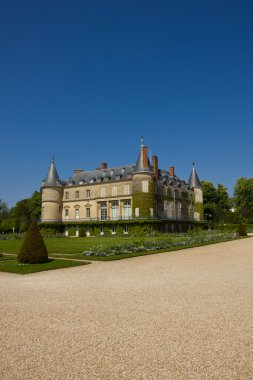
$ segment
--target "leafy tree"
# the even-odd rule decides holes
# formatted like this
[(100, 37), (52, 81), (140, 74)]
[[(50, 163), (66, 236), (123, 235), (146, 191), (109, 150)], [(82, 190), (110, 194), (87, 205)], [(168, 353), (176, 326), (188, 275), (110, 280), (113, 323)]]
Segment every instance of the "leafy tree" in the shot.
[(226, 214), (230, 208), (230, 204), (229, 197), (227, 190), (222, 184), (218, 184), (216, 189), (212, 182), (205, 181), (201, 181), (203, 193), (204, 212), (206, 220), (210, 221), (221, 222), (226, 218)]
[(15, 206), (11, 209), (11, 214), (15, 219), (19, 221), (19, 223), (24, 222), (22, 223), (28, 224), (30, 220), (29, 205), (29, 201), (28, 199), (24, 199), (19, 201), (18, 201)]
[(243, 217), (247, 219), (250, 223), (251, 222), (253, 221), (253, 178), (248, 178), (250, 179), (245, 178), (241, 177), (243, 178), (238, 179), (234, 188), (234, 193), (236, 206)]
[(22, 263), (31, 263), (29, 264), (38, 263), (43, 263), (48, 261), (48, 255), (46, 247), (43, 239), (41, 235), (36, 222), (34, 222), (36, 221), (32, 222), (23, 242), (20, 249), (18, 256), (18, 261)]
[(9, 211), (6, 203), (4, 202), (0, 199), (0, 220), (1, 220), (8, 217), (9, 213)]
[(245, 178), (241, 177), (243, 178), (238, 179), (234, 188), (234, 192), (236, 204), (238, 207), (245, 208), (253, 209), (253, 178), (248, 178), (250, 179)]
[[(41, 212), (41, 195), (39, 192), (35, 191), (30, 198), (21, 200), (17, 202), (15, 206), (13, 207), (5, 218), (3, 218), (4, 222), (0, 224), (0, 229), (3, 231), (7, 231), (12, 230), (13, 226), (17, 230), (21, 232), (26, 231), (31, 221), (35, 220), (39, 220)], [(1, 221), (1, 202), (0, 204), (0, 223)], [(3, 203), (2, 208), (3, 210), (7, 210)], [(11, 224), (11, 229), (10, 227)]]
[(216, 199), (217, 203), (219, 206), (223, 211), (227, 211), (230, 209), (231, 205), (231, 204), (227, 190), (227, 188), (222, 185), (223, 184), (218, 183), (216, 193)]
[(30, 220), (39, 220), (41, 215), (41, 193), (37, 191), (35, 191), (29, 199), (29, 214)]

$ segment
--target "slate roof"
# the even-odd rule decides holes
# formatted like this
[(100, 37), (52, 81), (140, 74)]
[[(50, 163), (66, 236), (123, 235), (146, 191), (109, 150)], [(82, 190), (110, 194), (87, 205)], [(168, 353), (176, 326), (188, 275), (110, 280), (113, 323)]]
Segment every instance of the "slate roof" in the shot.
[(149, 160), (147, 156), (148, 167), (145, 167), (144, 164), (144, 159), (143, 155), (145, 154), (142, 149), (141, 150), (138, 157), (136, 164), (134, 167), (134, 172), (152, 172), (153, 170)]
[[(136, 165), (132, 164), (133, 165), (129, 165), (111, 168), (88, 171), (86, 171), (79, 173), (75, 173), (66, 181), (62, 181), (62, 185), (67, 186), (86, 185), (96, 183), (106, 183), (106, 182), (132, 179), (133, 174), (136, 172)], [(186, 191), (188, 186), (187, 183), (176, 176), (171, 176), (169, 172), (164, 170), (158, 169), (158, 182), (166, 182), (169, 186), (180, 187)], [(152, 171), (152, 167), (150, 165), (150, 171)]]
[(42, 186), (62, 186), (62, 184), (59, 178), (56, 167), (55, 168), (54, 160), (52, 160), (52, 162), (49, 168), (48, 173), (46, 178), (43, 182)]
[(120, 167), (95, 170), (91, 171), (86, 171), (79, 173), (74, 173), (72, 177), (71, 176), (67, 182), (66, 180), (66, 186), (70, 186), (80, 184), (98, 183), (103, 182), (122, 180), (131, 179), (134, 171), (134, 165), (127, 165), (125, 166), (120, 166)]
[(189, 180), (189, 185), (191, 188), (195, 187), (202, 188), (201, 183), (198, 176), (196, 171), (195, 169), (194, 162), (193, 165), (191, 173)]
[[(106, 183), (112, 181), (116, 181), (132, 179), (133, 174), (136, 173), (136, 164), (132, 164), (118, 167), (103, 169), (98, 169), (90, 171), (86, 171), (75, 173), (67, 180), (60, 180), (55, 166), (53, 161), (49, 169), (48, 174), (46, 178), (42, 183), (42, 187), (49, 186), (67, 186), (86, 185), (96, 183)], [(158, 172), (158, 182), (166, 183), (168, 185), (176, 187), (180, 187), (186, 191), (188, 185), (185, 181), (181, 180), (178, 176), (171, 176), (169, 172), (165, 170), (159, 169)], [(153, 167), (149, 164), (149, 171), (153, 171)]]

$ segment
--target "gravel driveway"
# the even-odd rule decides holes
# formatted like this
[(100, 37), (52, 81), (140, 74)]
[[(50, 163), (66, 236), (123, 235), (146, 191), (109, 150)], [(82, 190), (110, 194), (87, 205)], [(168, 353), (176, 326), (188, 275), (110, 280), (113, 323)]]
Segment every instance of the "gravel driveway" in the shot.
[(111, 262), (102, 262), (80, 267), (37, 273), (24, 276), (5, 273), (0, 273), (0, 376), (1, 380), (52, 379), (107, 379), (152, 379), (156, 380), (197, 379), (253, 379), (253, 237), (243, 240), (223, 243), (185, 250)]

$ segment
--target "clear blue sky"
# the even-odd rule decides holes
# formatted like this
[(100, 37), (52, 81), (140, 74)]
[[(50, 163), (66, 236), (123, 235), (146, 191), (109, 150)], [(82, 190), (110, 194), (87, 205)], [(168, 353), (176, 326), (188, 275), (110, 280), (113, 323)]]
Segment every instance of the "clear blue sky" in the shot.
[(0, 198), (12, 206), (17, 200), (28, 197), (39, 188), (42, 180), (45, 176), (53, 153), (60, 178), (67, 179), (75, 168), (94, 169), (103, 161), (107, 161), (109, 166), (117, 166), (135, 162), (138, 154), (141, 134), (145, 136), (145, 142), (159, 158), (159, 166), (164, 169), (174, 164), (178, 176), (187, 180), (194, 160), (200, 178), (227, 186), (231, 194), (236, 179), (242, 176), (253, 177), (252, 153), (253, 129), (253, 0), (247, 0), (184, 0), (106, 1), (8, 0), (1, 3), (0, 24), (0, 118), (1, 138), (0, 161)]

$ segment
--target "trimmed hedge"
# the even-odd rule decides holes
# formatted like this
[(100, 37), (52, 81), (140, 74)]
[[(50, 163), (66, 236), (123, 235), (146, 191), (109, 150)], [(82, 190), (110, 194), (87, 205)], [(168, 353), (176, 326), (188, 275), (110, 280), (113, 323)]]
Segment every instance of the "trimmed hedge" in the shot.
[(48, 255), (46, 247), (36, 222), (32, 222), (23, 242), (22, 243), (20, 250), (18, 254), (18, 261), (21, 263), (27, 263), (31, 264), (40, 263), (44, 263), (48, 261)]

